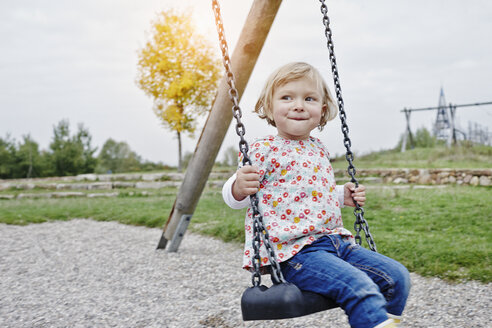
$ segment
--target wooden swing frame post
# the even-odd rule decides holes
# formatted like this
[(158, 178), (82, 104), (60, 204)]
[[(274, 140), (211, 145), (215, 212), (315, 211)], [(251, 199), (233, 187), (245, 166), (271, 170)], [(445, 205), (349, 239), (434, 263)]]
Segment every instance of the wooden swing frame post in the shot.
[[(159, 242), (156, 249), (165, 249), (168, 241), (172, 241), (167, 252), (176, 252), (197, 205), (215, 161), (232, 119), (232, 104), (228, 92), (228, 86), (225, 76), (220, 82), (217, 94), (206, 122), (196, 146), (194, 154), (188, 166), (182, 183)], [(255, 0), (253, 3), (231, 58), (233, 72), (235, 76), (236, 86), (240, 99), (243, 93), (282, 1), (283, 0)]]

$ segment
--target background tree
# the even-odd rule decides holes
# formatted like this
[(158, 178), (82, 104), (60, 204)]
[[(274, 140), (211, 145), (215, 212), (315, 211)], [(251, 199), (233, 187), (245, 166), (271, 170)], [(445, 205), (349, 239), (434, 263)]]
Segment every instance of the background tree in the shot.
[(189, 13), (183, 14), (170, 11), (160, 13), (157, 18), (152, 24), (151, 38), (139, 53), (137, 85), (148, 95), (153, 98), (153, 108), (155, 113), (165, 126), (176, 133), (178, 141), (178, 170), (181, 171), (182, 165), (182, 154), (181, 137), (184, 132), (193, 133), (196, 127), (196, 119), (209, 109), (216, 91), (221, 66), (216, 53), (204, 37), (198, 34), (192, 24), (192, 17)]
[(70, 134), (69, 124), (68, 120), (62, 120), (54, 127), (53, 132), (54, 133), (53, 140), (50, 145), (51, 152), (50, 156), (54, 171), (53, 173), (58, 176), (75, 175), (83, 173), (92, 173), (94, 170), (98, 160), (93, 156), (96, 149), (91, 147), (91, 136), (88, 130), (81, 124), (78, 125), (78, 131), (76, 135), (72, 136)]
[(88, 129), (84, 127), (82, 123), (78, 123), (78, 129), (77, 133), (73, 139), (73, 142), (82, 147), (82, 158), (81, 173), (93, 173), (97, 165), (97, 157), (94, 155), (98, 147), (92, 147), (91, 142), (92, 144), (92, 137), (90, 134)]
[[(419, 148), (432, 148), (436, 146), (440, 143), (444, 143), (443, 141), (439, 141), (436, 137), (431, 134), (428, 129), (424, 127), (420, 127), (414, 134), (413, 140), (414, 144), (413, 146)], [(395, 149), (401, 149), (401, 144), (402, 146), (404, 136), (402, 135), (400, 138), (398, 143)], [(406, 150), (411, 149), (411, 145), (409, 141), (406, 146)]]
[(432, 148), (436, 146), (438, 142), (437, 138), (430, 133), (429, 130), (424, 127), (420, 127), (416, 132), (414, 137), (415, 141), (416, 147), (428, 148)]
[(13, 178), (13, 172), (15, 165), (16, 148), (15, 141), (8, 135), (4, 138), (0, 138), (0, 179)]
[(104, 144), (98, 156), (98, 165), (97, 172), (105, 173), (109, 171), (113, 173), (137, 171), (140, 170), (142, 160), (130, 147), (126, 142), (118, 142), (110, 138)]
[(33, 140), (30, 135), (24, 135), (22, 138), (22, 142), (17, 142), (8, 135), (4, 138), (0, 138), (0, 179), (11, 179), (28, 178), (48, 176), (52, 172), (48, 158), (49, 154), (44, 151), (40, 152), (38, 143)]
[(33, 140), (28, 134), (23, 137), (23, 142), (18, 144), (16, 155), (16, 163), (13, 175), (14, 178), (24, 178), (39, 177), (44, 174), (44, 165), (39, 151), (39, 147), (38, 143)]
[(239, 162), (239, 151), (237, 147), (235, 146), (230, 146), (225, 149), (225, 151), (223, 155), (223, 160), (221, 164), (224, 166), (237, 167)]

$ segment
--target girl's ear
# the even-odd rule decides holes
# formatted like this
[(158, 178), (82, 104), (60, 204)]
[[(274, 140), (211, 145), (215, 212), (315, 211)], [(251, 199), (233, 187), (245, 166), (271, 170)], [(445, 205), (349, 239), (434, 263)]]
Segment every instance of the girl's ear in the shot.
[(323, 104), (322, 109), (321, 122), (322, 123), (326, 123), (326, 118), (328, 115), (328, 106), (327, 104)]

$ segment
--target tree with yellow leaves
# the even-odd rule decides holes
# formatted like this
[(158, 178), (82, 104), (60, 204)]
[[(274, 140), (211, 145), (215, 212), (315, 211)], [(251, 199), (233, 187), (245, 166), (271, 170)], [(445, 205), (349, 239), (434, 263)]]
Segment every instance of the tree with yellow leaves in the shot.
[(178, 170), (181, 171), (182, 165), (182, 148), (181, 141), (182, 133), (188, 132), (192, 135), (196, 128), (196, 119), (208, 111), (216, 91), (221, 68), (217, 54), (203, 36), (196, 33), (189, 14), (183, 14), (172, 11), (160, 13), (152, 24), (152, 34), (150, 39), (139, 53), (137, 85), (147, 94), (154, 99), (153, 110), (164, 126), (176, 132), (178, 141)]

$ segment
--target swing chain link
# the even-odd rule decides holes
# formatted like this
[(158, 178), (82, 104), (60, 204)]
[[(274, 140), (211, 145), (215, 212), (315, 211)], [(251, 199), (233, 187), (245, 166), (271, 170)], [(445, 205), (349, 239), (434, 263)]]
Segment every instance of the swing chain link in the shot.
[[(253, 286), (260, 286), (261, 280), (260, 266), (261, 266), (260, 248), (263, 243), (267, 251), (268, 259), (271, 265), (271, 271), (272, 281), (277, 284), (286, 282), (282, 274), (280, 266), (276, 258), (276, 255), (271, 243), (269, 235), (263, 222), (263, 218), (259, 210), (257, 194), (250, 195), (251, 209), (253, 220), (253, 239), (252, 243), (254, 254), (252, 261), (253, 268), (252, 279)], [(228, 52), (228, 48), (220, 11), (220, 7), (217, 0), (212, 0), (212, 5), (215, 17), (215, 21), (217, 28), (224, 67), (226, 71), (226, 79), (229, 86), (229, 96), (233, 104), (232, 108), (233, 116), (236, 120), (236, 132), (240, 139), (239, 148), (243, 156), (242, 165), (251, 165), (251, 161), (248, 154), (249, 149), (248, 144), (244, 138), (245, 132), (245, 126), (241, 121), (242, 113), (239, 105), (238, 92), (235, 86), (235, 78), (231, 68), (231, 61)]]
[[(349, 137), (349, 130), (346, 119), (346, 113), (344, 109), (344, 105), (337, 66), (332, 37), (332, 32), (330, 26), (330, 20), (328, 16), (328, 9), (325, 3), (325, 0), (319, 0), (321, 4), (321, 12), (323, 15), (323, 23), (325, 27), (325, 35), (327, 39), (327, 46), (329, 51), (329, 55), (337, 100), (342, 128), (341, 128), (344, 138), (343, 142), (346, 149), (346, 153), (345, 157), (349, 164), (347, 171), (351, 178), (351, 182), (355, 184), (356, 188), (359, 185), (358, 180), (355, 178), (356, 170), (353, 164), (354, 155), (351, 149), (351, 141)], [(365, 210), (354, 200), (355, 206), (354, 214), (356, 218), (354, 225), (355, 233), (356, 233), (355, 238), (357, 244), (361, 245), (361, 238), (360, 233), (363, 229), (366, 240), (371, 250), (377, 252), (375, 241), (370, 233), (368, 224), (363, 215)]]

